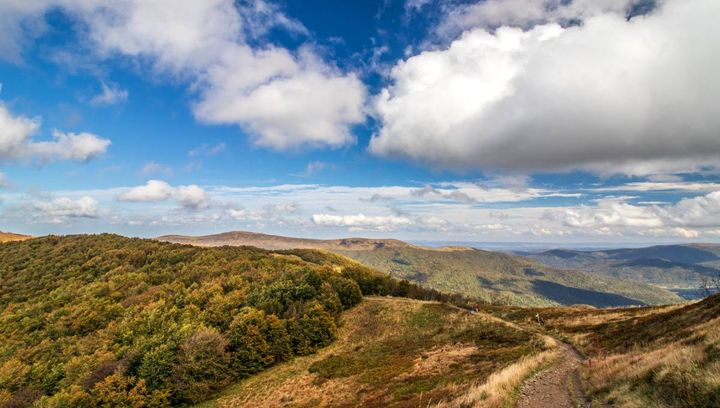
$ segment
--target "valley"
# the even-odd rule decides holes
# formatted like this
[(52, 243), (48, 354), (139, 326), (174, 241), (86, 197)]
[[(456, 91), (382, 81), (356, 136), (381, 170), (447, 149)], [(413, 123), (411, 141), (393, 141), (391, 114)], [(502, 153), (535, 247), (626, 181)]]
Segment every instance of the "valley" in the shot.
[(640, 248), (598, 251), (552, 250), (539, 253), (521, 253), (525, 256), (550, 267), (565, 269), (578, 269), (601, 275), (630, 281), (646, 283), (666, 288), (688, 299), (696, 299), (705, 295), (699, 289), (704, 279), (720, 277), (720, 245), (693, 244), (691, 245), (669, 245)]

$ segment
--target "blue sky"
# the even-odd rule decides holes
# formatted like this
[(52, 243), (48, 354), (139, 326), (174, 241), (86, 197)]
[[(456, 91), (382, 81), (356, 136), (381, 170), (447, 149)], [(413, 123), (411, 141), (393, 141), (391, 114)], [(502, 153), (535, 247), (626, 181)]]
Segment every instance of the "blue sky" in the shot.
[(720, 5), (711, 0), (575, 0), (568, 2), (525, 0), (447, 1), (420, 0), (275, 2), (215, 0), (203, 2), (62, 0), (42, 0), (29, 5), (11, 0), (0, 5), (0, 229), (41, 235), (107, 231), (136, 236), (155, 236), (168, 233), (202, 234), (237, 229), (316, 237), (357, 235), (443, 241), (636, 242), (720, 241), (720, 92), (720, 33), (714, 21), (720, 14)]

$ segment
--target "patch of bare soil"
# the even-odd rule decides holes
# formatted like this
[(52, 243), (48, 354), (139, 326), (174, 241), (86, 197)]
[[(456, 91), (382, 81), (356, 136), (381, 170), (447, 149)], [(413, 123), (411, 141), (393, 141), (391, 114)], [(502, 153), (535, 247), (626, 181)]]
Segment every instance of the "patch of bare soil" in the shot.
[(555, 364), (535, 375), (526, 382), (521, 389), (516, 408), (562, 408), (591, 407), (590, 403), (585, 396), (579, 376), (579, 370), (582, 360), (575, 350), (569, 345), (563, 343), (559, 345), (563, 350), (563, 355)]

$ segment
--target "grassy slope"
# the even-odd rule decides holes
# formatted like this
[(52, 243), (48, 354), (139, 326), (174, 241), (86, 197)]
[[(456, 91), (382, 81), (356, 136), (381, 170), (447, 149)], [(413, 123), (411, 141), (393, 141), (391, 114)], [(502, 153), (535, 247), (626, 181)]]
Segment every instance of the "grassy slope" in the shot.
[(0, 243), (18, 241), (20, 241), (32, 238), (31, 236), (0, 231)]
[(634, 408), (649, 407), (665, 408), (674, 407), (720, 407), (720, 294), (697, 303), (660, 307), (597, 310), (577, 308), (524, 309), (512, 308), (488, 308), (491, 312), (525, 326), (534, 326), (534, 315), (539, 312), (544, 319), (548, 330), (574, 344), (578, 350), (590, 358), (582, 371), (589, 390), (596, 402), (618, 407)]
[[(562, 297), (571, 291), (557, 285), (613, 294), (629, 298), (624, 304), (633, 303), (632, 298), (647, 304), (661, 304), (681, 301), (676, 295), (668, 291), (640, 283), (630, 282), (578, 271), (564, 271), (546, 267), (526, 258), (496, 252), (468, 249), (444, 251), (414, 247), (400, 248), (380, 248), (369, 251), (337, 251), (371, 267), (389, 273), (394, 277), (406, 279), (446, 292), (457, 292), (472, 296), (477, 296), (493, 302), (523, 305), (542, 305), (584, 303), (594, 303), (589, 300), (591, 294), (580, 292), (576, 298)], [(596, 306), (622, 305), (624, 300), (597, 294)]]
[[(494, 401), (498, 406), (527, 374), (549, 358), (548, 351), (541, 351), (547, 346), (537, 337), (484, 314), (472, 315), (462, 310), (442, 304), (404, 299), (371, 297), (343, 315), (339, 339), (336, 343), (314, 355), (295, 359), (228, 388), (215, 400), (206, 402), (197, 407), (245, 407), (289, 405), (299, 407), (322, 406), (415, 407), (443, 401), (450, 406), (460, 406), (460, 401), (472, 398)], [(494, 374), (493, 386), (482, 385)]]

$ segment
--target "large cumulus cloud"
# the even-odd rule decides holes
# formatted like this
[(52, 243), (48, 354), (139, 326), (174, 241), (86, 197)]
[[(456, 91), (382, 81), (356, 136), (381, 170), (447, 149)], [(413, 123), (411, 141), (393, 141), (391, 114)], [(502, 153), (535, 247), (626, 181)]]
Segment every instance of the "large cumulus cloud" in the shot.
[(720, 165), (720, 105), (716, 102), (720, 94), (720, 27), (717, 23), (720, 2), (713, 0), (666, 0), (650, 13), (628, 19), (627, 14), (610, 8), (597, 10), (577, 25), (541, 24), (531, 28), (502, 26), (492, 31), (482, 27), (467, 30), (445, 49), (424, 52), (399, 63), (392, 70), (391, 85), (382, 90), (374, 104), (381, 126), (370, 142), (370, 151), (381, 156), (400, 156), (446, 168), (474, 168), (514, 172), (585, 170), (602, 173), (623, 173), (639, 175), (696, 170)]

